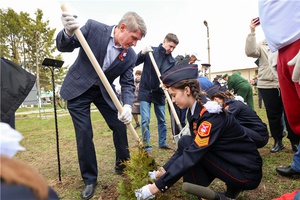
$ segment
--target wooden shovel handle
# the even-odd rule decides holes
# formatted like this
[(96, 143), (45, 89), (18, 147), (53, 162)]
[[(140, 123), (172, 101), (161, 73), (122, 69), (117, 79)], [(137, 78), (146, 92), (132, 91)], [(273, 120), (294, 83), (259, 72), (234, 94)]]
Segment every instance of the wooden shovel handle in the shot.
[(160, 78), (161, 75), (155, 60), (152, 52), (150, 50), (149, 54), (152, 64), (153, 65), (159, 80), (166, 97), (169, 105), (171, 109), (172, 114), (173, 114), (175, 121), (180, 131), (182, 130), (182, 127), (177, 114), (174, 106), (169, 94), (168, 93), (168, 92)]

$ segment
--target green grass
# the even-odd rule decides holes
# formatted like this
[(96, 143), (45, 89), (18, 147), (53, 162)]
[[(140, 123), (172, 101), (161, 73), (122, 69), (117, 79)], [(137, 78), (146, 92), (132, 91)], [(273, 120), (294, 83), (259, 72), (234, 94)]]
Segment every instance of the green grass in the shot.
[[(16, 129), (23, 134), (24, 137), (21, 143), (27, 150), (17, 153), (16, 158), (21, 159), (39, 171), (47, 181), (57, 192), (61, 199), (80, 199), (80, 193), (83, 187), (77, 159), (76, 143), (74, 130), (71, 118), (67, 110), (57, 109), (58, 116), (57, 120), (58, 124), (59, 145), (61, 172), (61, 181), (58, 180), (58, 166), (56, 142), (56, 134), (54, 117), (54, 113), (50, 104), (41, 111), (41, 118), (39, 117), (38, 108), (21, 108), (17, 110), (16, 117)], [(245, 191), (240, 195), (239, 199), (270, 199), (278, 197), (285, 193), (288, 193), (300, 188), (299, 180), (290, 179), (280, 176), (276, 173), (275, 168), (280, 165), (289, 165), (292, 161), (293, 153), (288, 139), (285, 137), (283, 141), (286, 148), (280, 153), (270, 153), (270, 149), (273, 145), (273, 139), (270, 138), (269, 143), (264, 147), (259, 150), (263, 159), (263, 179), (260, 185), (257, 189), (250, 191)], [(92, 119), (94, 134), (94, 140), (96, 151), (99, 171), (98, 184), (93, 199), (116, 199), (117, 185), (122, 179), (117, 175), (115, 175), (113, 170), (115, 157), (112, 134), (99, 112), (92, 106)], [(163, 165), (172, 155), (172, 151), (160, 150), (157, 145), (157, 128), (155, 116), (152, 109), (150, 129), (153, 148), (153, 154), (158, 165)], [(192, 199), (198, 199), (181, 191), (181, 185), (182, 181), (180, 180), (165, 194), (158, 196), (157, 199)], [(264, 122), (268, 125), (266, 116), (265, 109), (258, 109), (256, 95), (255, 97), (255, 109)], [(168, 128), (168, 136), (167, 140), (168, 144), (175, 146), (172, 142), (169, 114), (168, 109), (166, 112)], [(220, 180), (215, 180), (211, 186), (218, 190), (224, 190), (224, 185)], [(128, 131), (129, 146), (133, 148), (136, 143), (133, 135)], [(24, 112), (35, 110), (36, 113), (24, 114)], [(139, 128), (137, 132), (141, 138), (141, 129)]]

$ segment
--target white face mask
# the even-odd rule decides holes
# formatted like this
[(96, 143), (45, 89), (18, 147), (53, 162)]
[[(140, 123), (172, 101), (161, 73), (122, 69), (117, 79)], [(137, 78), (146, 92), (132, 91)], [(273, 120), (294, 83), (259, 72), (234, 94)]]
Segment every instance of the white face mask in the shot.
[(0, 146), (0, 154), (7, 157), (11, 158), (14, 157), (18, 150), (19, 151), (24, 151), (25, 149), (25, 148), (21, 146), (19, 142), (21, 141), (23, 137), (19, 132), (14, 129), (10, 127), (10, 125), (6, 123), (0, 122), (0, 126), (1, 130), (0, 135), (1, 135)]

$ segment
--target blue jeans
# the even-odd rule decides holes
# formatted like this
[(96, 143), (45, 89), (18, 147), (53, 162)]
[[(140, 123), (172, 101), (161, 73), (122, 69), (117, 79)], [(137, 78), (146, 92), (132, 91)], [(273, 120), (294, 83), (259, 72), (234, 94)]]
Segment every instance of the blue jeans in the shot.
[(293, 163), (291, 164), (291, 168), (295, 171), (299, 173), (300, 173), (300, 142), (298, 146), (298, 151), (294, 154), (293, 159)]
[[(152, 147), (150, 139), (150, 119), (151, 107), (151, 103), (150, 103), (146, 101), (140, 101), (140, 110), (141, 122), (142, 132), (144, 147), (147, 150), (152, 150)], [(158, 134), (158, 141), (159, 147), (162, 147), (167, 146), (166, 141), (167, 127), (166, 123), (165, 110), (165, 105), (158, 105), (154, 104), (154, 109), (157, 120)]]

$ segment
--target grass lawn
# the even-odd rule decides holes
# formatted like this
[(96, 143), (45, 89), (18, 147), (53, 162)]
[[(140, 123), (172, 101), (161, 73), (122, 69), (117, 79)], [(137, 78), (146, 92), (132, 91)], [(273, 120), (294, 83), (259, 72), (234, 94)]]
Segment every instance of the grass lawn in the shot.
[[(23, 160), (38, 171), (56, 191), (61, 199), (69, 200), (72, 199), (80, 199), (80, 193), (83, 188), (77, 158), (75, 135), (71, 118), (67, 110), (57, 108), (58, 142), (59, 148), (57, 149), (57, 142), (53, 107), (47, 104), (43, 109), (33, 108), (21, 108), (17, 110), (16, 117), (16, 128), (24, 137), (20, 144), (25, 147), (26, 151), (16, 153), (16, 158)], [(239, 200), (258, 199), (266, 200), (278, 197), (285, 193), (288, 193), (300, 188), (299, 180), (289, 179), (278, 175), (274, 169), (278, 166), (291, 164), (293, 155), (289, 141), (286, 137), (283, 140), (285, 145), (285, 149), (279, 153), (270, 153), (270, 149), (273, 145), (273, 138), (270, 138), (269, 143), (264, 147), (259, 150), (263, 159), (263, 178), (261, 184), (257, 189), (250, 191), (245, 191), (239, 196)], [(104, 200), (117, 199), (118, 194), (116, 190), (118, 182), (122, 180), (121, 176), (115, 175), (113, 170), (115, 157), (112, 134), (99, 112), (92, 105), (92, 119), (94, 131), (94, 140), (97, 156), (99, 174), (98, 179), (98, 184), (93, 199)], [(153, 154), (158, 165), (162, 165), (172, 156), (172, 151), (158, 149), (157, 138), (157, 128), (155, 115), (152, 112), (151, 119), (151, 137), (153, 145)], [(180, 180), (166, 193), (157, 197), (156, 199), (198, 199), (181, 191), (181, 185), (182, 181)], [(166, 111), (168, 130), (168, 144), (175, 146), (172, 140), (172, 135), (170, 125), (169, 110)], [(265, 109), (259, 109), (257, 105), (257, 98), (255, 95), (256, 111), (266, 124), (267, 121)], [(215, 180), (211, 186), (217, 190), (224, 190), (225, 186), (221, 181)], [(130, 142), (130, 147), (135, 146), (136, 142), (133, 135), (128, 130), (128, 138)], [(59, 149), (61, 176), (61, 181), (59, 181), (58, 164), (58, 149)], [(137, 132), (141, 138), (141, 130), (139, 127)]]

